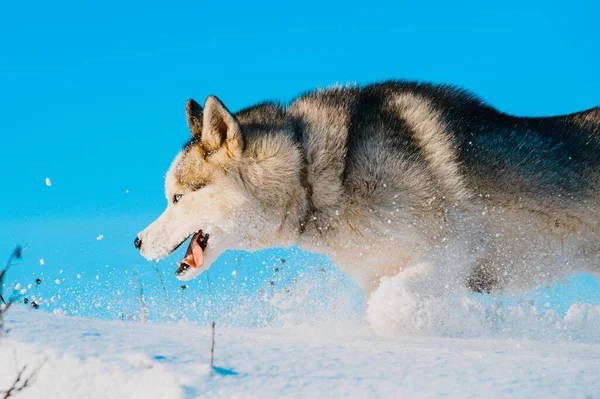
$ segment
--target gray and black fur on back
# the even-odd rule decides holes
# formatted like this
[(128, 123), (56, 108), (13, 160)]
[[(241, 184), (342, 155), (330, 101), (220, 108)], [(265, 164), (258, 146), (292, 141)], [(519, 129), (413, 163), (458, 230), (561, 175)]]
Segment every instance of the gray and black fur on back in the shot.
[[(518, 117), (505, 114), (486, 104), (470, 92), (448, 85), (399, 81), (389, 81), (362, 87), (337, 87), (305, 93), (286, 106), (271, 101), (244, 109), (236, 114), (249, 137), (259, 131), (263, 134), (291, 133), (305, 151), (309, 164), (319, 162), (322, 150), (327, 150), (326, 164), (314, 167), (312, 179), (319, 180), (318, 174), (333, 172), (342, 186), (352, 185), (360, 168), (370, 164), (363, 150), (377, 148), (377, 156), (389, 161), (404, 161), (419, 165), (426, 169), (438, 160), (428, 160), (426, 147), (428, 143), (419, 140), (419, 132), (411, 124), (410, 112), (418, 111), (412, 101), (423, 103), (431, 112), (418, 115), (425, 121), (436, 118), (449, 140), (448, 145), (455, 153), (455, 163), (470, 195), (489, 194), (496, 190), (507, 196), (526, 193), (537, 196), (554, 197), (593, 196), (598, 185), (597, 176), (600, 159), (600, 107), (568, 115), (548, 117)], [(368, 180), (359, 176), (360, 184), (368, 184), (371, 191), (390, 180), (383, 167), (375, 169)], [(314, 104), (317, 110), (309, 110), (322, 120), (309, 122), (299, 109), (302, 103)], [(430, 170), (427, 177), (444, 191), (447, 187), (444, 181), (448, 176), (437, 175)], [(311, 143), (321, 138), (315, 138), (311, 126), (326, 138), (323, 148), (312, 148)], [(398, 96), (408, 97), (409, 106), (394, 104)], [(402, 108), (408, 109), (409, 117), (402, 115)], [(514, 175), (515, 169), (529, 173)], [(455, 187), (456, 194), (460, 197), (459, 188)], [(447, 197), (453, 193), (443, 192)]]

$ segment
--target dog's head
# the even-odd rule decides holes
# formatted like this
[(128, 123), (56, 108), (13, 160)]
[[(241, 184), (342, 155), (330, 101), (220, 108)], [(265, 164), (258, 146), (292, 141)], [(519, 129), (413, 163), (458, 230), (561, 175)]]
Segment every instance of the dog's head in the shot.
[(228, 248), (236, 248), (252, 250), (277, 244), (276, 236), (281, 233), (291, 209), (286, 209), (300, 168), (300, 160), (294, 145), (287, 136), (283, 135), (274, 142), (272, 134), (260, 140), (248, 140), (248, 136), (257, 137), (256, 131), (249, 131), (260, 127), (260, 123), (242, 123), (213, 95), (206, 100), (204, 109), (192, 99), (187, 102), (186, 111), (192, 138), (174, 160), (166, 175), (165, 188), (168, 205), (163, 214), (136, 237), (135, 245), (146, 259), (160, 259), (170, 254), (191, 237), (187, 252), (176, 273), (179, 279), (188, 280), (205, 271), (217, 257)]

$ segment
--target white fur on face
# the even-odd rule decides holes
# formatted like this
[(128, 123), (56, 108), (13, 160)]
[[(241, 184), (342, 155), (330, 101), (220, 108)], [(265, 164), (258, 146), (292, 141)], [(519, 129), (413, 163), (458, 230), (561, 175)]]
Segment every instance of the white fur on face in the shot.
[[(241, 182), (234, 173), (227, 174), (224, 170), (220, 170), (212, 175), (210, 184), (193, 192), (180, 184), (175, 175), (184, 160), (183, 154), (178, 154), (166, 176), (165, 189), (168, 205), (166, 209), (160, 217), (137, 236), (142, 240), (141, 255), (150, 260), (158, 260), (165, 257), (175, 250), (177, 246), (199, 230), (210, 235), (205, 253), (205, 261), (202, 267), (188, 272), (183, 279), (190, 279), (208, 269), (213, 261), (228, 248), (234, 249), (255, 250), (274, 245), (281, 223), (281, 210), (265, 211), (254, 197), (248, 193)], [(175, 194), (183, 194), (178, 203), (173, 204), (172, 199)]]
[[(166, 209), (160, 217), (138, 235), (142, 241), (141, 254), (149, 260), (156, 260), (166, 257), (181, 243), (191, 235), (200, 230), (210, 234), (209, 245), (206, 252), (206, 267), (224, 250), (219, 244), (220, 236), (234, 229), (231, 216), (236, 213), (236, 209), (244, 202), (244, 195), (239, 186), (234, 179), (223, 174), (211, 184), (201, 189), (194, 191), (190, 191), (178, 184), (175, 175), (183, 159), (181, 152), (175, 159), (166, 176), (165, 189), (168, 204)], [(178, 203), (174, 204), (172, 199), (175, 194), (183, 194)]]

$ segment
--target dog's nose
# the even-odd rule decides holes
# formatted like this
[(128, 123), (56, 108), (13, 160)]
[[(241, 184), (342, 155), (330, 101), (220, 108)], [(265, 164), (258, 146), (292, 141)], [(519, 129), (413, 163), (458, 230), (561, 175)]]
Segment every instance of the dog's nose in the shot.
[(134, 244), (135, 248), (140, 249), (142, 244), (142, 240), (138, 237), (136, 237), (134, 241)]

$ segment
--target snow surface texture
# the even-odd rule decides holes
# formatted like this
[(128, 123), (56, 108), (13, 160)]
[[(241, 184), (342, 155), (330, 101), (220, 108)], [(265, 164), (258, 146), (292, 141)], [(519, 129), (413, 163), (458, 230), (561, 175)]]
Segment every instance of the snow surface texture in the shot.
[[(293, 251), (250, 254), (231, 253), (224, 256), (219, 265), (183, 287), (172, 275), (173, 265), (119, 269), (106, 266), (95, 270), (57, 266), (51, 261), (39, 268), (11, 268), (5, 292), (15, 290), (40, 304), (39, 311), (23, 304), (10, 309), (5, 323), (10, 333), (0, 339), (0, 392), (10, 387), (18, 368), (28, 364), (25, 376), (43, 362), (34, 384), (18, 395), (23, 398), (262, 398), (326, 397), (363, 398), (390, 397), (443, 397), (588, 398), (600, 397), (600, 289), (592, 276), (583, 276), (518, 297), (496, 297), (484, 295), (426, 297), (410, 290), (403, 275), (384, 280), (371, 299), (364, 301), (356, 285), (322, 256)], [(217, 324), (215, 367), (209, 367), (211, 324), (214, 319)]]
[(313, 398), (321, 397), (360, 398), (389, 397), (428, 398), (436, 397), (477, 398), (503, 397), (592, 398), (600, 396), (600, 346), (578, 343), (483, 339), (469, 340), (438, 337), (405, 337), (392, 339), (374, 335), (364, 327), (337, 325), (333, 326), (254, 329), (217, 328), (214, 369), (209, 366), (211, 329), (188, 324), (169, 325), (81, 319), (25, 310), (21, 308), (10, 312), (7, 320), (11, 333), (2, 340), (0, 354), (0, 389), (7, 387), (15, 376), (15, 355), (19, 366), (27, 364), (32, 368), (45, 361), (32, 386), (19, 393), (19, 398)]

